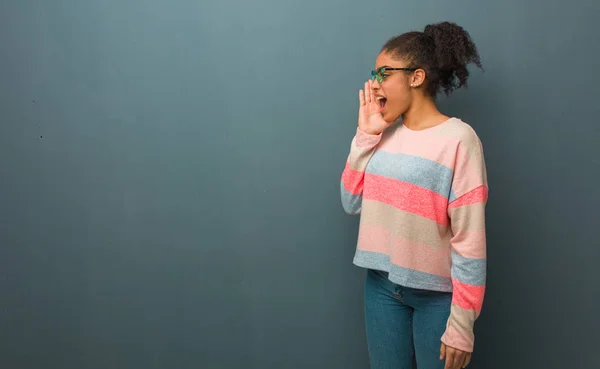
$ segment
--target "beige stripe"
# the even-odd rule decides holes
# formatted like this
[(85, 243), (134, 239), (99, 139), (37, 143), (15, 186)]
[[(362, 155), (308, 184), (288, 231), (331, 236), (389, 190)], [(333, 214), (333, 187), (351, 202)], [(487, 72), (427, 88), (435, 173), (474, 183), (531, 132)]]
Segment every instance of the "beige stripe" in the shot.
[(451, 308), (450, 318), (448, 324), (452, 326), (461, 332), (465, 332), (469, 334), (473, 334), (473, 327), (474, 323), (477, 318), (477, 312), (473, 311), (466, 310), (456, 305), (452, 305)]
[(435, 221), (407, 212), (398, 209), (390, 205), (376, 201), (363, 198), (361, 223), (383, 227), (392, 231), (392, 234), (396, 237), (410, 241), (427, 245), (436, 248), (449, 248), (451, 235), (449, 228), (439, 225)]
[(487, 170), (484, 156), (483, 149), (479, 141), (472, 145), (467, 146), (467, 159), (466, 163), (470, 171), (479, 178), (477, 185), (483, 185), (487, 187), (488, 185)]
[(473, 128), (469, 124), (465, 122), (460, 119), (455, 118), (451, 118), (446, 124), (440, 126), (434, 131), (436, 135), (455, 139), (463, 143), (468, 145), (478, 142), (479, 138)]
[(487, 170), (482, 146), (478, 141), (477, 144), (468, 147), (467, 155), (468, 159), (467, 163), (469, 164), (470, 168), (473, 172), (478, 174), (481, 180), (481, 184), (488, 186), (487, 175)]
[(459, 119), (451, 118), (447, 123), (440, 126), (434, 132), (436, 135), (446, 137), (453, 138), (459, 140), (464, 139), (472, 135), (472, 131), (464, 122)]
[(358, 171), (364, 171), (369, 161), (375, 150), (375, 148), (367, 149), (357, 147), (353, 141), (351, 148), (348, 158), (349, 165), (351, 169)]
[(476, 203), (449, 209), (447, 210), (451, 220), (452, 228), (456, 234), (459, 230), (464, 231), (485, 230), (485, 203)]

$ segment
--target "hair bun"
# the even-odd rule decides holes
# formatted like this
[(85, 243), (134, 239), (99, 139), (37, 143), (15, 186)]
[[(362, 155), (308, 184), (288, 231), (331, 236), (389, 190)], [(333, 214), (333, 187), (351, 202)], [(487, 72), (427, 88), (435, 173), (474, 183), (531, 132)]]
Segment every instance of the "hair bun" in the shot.
[(424, 34), (433, 38), (433, 33), (437, 25), (433, 24), (430, 24), (425, 27), (423, 32)]
[(381, 51), (391, 52), (393, 56), (406, 62), (408, 66), (424, 69), (427, 73), (426, 82), (426, 92), (435, 97), (439, 91), (443, 91), (447, 94), (458, 88), (466, 85), (469, 74), (467, 65), (472, 63), (483, 70), (477, 49), (468, 32), (458, 25), (450, 22), (443, 22), (427, 25), (422, 32), (413, 31), (402, 34), (387, 41)]
[(465, 85), (469, 74), (467, 67), (468, 64), (472, 63), (481, 68), (481, 62), (476, 48), (468, 32), (463, 28), (455, 23), (447, 22), (427, 25), (423, 32), (426, 36), (431, 37), (435, 46), (435, 62), (440, 74), (441, 84), (447, 92), (459, 87)]

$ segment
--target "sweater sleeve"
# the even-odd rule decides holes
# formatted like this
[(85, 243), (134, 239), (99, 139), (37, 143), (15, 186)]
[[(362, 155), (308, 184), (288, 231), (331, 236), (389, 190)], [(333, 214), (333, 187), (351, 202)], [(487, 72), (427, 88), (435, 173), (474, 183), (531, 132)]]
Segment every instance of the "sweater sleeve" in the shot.
[(486, 274), (486, 246), (485, 211), (488, 195), (488, 188), (486, 168), (482, 146), (477, 136), (473, 134), (471, 138), (462, 142), (458, 147), (448, 211), (452, 231), (451, 246), (451, 276), (453, 288), (451, 311), (442, 340), (447, 346), (472, 353), (474, 345), (474, 336), (473, 329), (475, 320), (479, 317), (482, 308), (485, 290)]
[(382, 134), (376, 135), (368, 134), (357, 128), (356, 133), (352, 141), (350, 151), (341, 178), (341, 202), (346, 213), (353, 215), (359, 214), (361, 210), (365, 170), (369, 161), (381, 139)]

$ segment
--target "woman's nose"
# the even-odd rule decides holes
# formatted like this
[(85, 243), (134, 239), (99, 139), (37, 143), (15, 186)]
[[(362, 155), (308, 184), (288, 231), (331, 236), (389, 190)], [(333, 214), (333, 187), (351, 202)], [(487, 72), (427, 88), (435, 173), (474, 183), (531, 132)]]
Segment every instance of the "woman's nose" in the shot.
[(381, 88), (381, 86), (377, 78), (374, 78), (372, 84), (372, 88), (375, 90), (377, 90)]

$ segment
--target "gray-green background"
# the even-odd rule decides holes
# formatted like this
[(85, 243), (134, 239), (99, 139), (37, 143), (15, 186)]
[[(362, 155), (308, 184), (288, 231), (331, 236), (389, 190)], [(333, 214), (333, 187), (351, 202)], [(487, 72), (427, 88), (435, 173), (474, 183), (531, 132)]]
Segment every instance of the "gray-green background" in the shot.
[(480, 50), (486, 73), (473, 69), (469, 88), (442, 102), (443, 110), (472, 124), (484, 142), (490, 179), (488, 292), (483, 314), (476, 326), (477, 343), (472, 369), (584, 369), (600, 367), (599, 332), (600, 277), (595, 269), (600, 258), (599, 221), (600, 144), (598, 77), (600, 4), (595, 0), (418, 1), (266, 0), (127, 0), (7, 0), (0, 3), (0, 369), (219, 369), (224, 368), (265, 369), (367, 369), (362, 310), (363, 271), (351, 265), (358, 219), (344, 215), (339, 201), (339, 179), (356, 125), (357, 93), (372, 68), (379, 47), (390, 36), (443, 20), (457, 21), (471, 33)]

